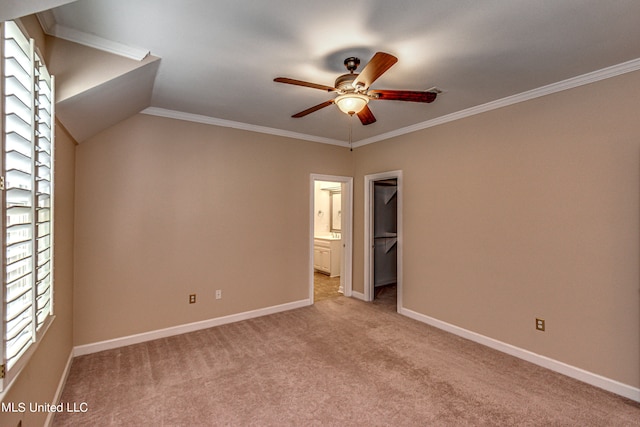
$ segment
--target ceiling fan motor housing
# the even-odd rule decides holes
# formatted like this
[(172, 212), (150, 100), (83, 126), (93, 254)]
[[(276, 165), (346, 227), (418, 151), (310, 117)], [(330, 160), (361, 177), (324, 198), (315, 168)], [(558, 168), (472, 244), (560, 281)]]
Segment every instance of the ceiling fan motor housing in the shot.
[(360, 59), (355, 57), (349, 57), (344, 60), (345, 66), (350, 73), (342, 75), (337, 78), (334, 85), (341, 93), (345, 93), (357, 91), (362, 88), (358, 88), (353, 85), (354, 80), (358, 77), (359, 74), (355, 74), (354, 72), (360, 64)]
[(338, 77), (335, 82), (335, 87), (341, 92), (352, 92), (356, 89), (353, 85), (353, 81), (356, 79), (359, 74), (349, 73), (350, 74), (345, 74)]

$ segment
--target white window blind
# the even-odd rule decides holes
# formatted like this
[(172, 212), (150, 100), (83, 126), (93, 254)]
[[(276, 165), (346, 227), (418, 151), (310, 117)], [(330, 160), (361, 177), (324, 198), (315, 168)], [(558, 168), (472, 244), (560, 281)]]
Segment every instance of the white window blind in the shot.
[(3, 355), (2, 376), (5, 383), (18, 372), (28, 357), (29, 351), (40, 338), (52, 315), (53, 295), (52, 265), (53, 247), (52, 230), (53, 170), (53, 80), (34, 48), (34, 42), (26, 37), (14, 22), (4, 22), (2, 26), (2, 86), (3, 108), (2, 170), (3, 190), (2, 194), (3, 226), (3, 301), (2, 308)]

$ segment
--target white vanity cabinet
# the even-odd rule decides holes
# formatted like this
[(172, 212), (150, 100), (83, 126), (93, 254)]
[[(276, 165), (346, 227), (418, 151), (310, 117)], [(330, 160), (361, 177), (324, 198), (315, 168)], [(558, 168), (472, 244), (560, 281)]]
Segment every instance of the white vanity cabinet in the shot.
[(322, 238), (316, 237), (314, 240), (314, 269), (320, 272), (327, 274), (331, 277), (336, 277), (340, 276), (340, 270), (342, 247), (340, 239), (332, 238)]

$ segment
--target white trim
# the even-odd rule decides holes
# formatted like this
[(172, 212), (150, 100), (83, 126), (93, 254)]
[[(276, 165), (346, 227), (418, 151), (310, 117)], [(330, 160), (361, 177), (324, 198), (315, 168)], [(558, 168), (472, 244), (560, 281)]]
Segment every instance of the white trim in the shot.
[(343, 246), (342, 250), (341, 269), (341, 282), (343, 294), (348, 297), (352, 297), (353, 253), (352, 249), (353, 235), (353, 177), (318, 174), (311, 173), (310, 179), (309, 242), (309, 299), (313, 304), (314, 298), (314, 270), (313, 265), (315, 228), (314, 230), (315, 214), (315, 181), (321, 181), (338, 182), (345, 185), (343, 198), (346, 200), (346, 204), (342, 207), (342, 229), (341, 233)]
[(367, 175), (364, 178), (364, 277), (364, 300), (369, 302), (374, 300), (373, 267), (373, 254), (371, 238), (373, 223), (373, 185), (375, 181), (390, 179), (396, 179), (397, 181), (397, 249), (397, 308), (398, 312), (402, 308), (403, 270), (403, 187), (402, 170), (391, 171)]
[(367, 301), (365, 299), (365, 295), (362, 293), (356, 291), (352, 291), (352, 297), (363, 301)]
[(345, 197), (346, 203), (342, 208), (343, 214), (345, 211), (345, 206), (348, 210), (348, 214), (342, 216), (342, 221), (345, 221), (345, 217), (346, 215), (346, 227), (342, 225), (343, 228), (347, 230), (346, 240), (344, 240), (345, 236), (343, 233), (343, 248), (342, 252), (343, 256), (342, 261), (342, 271), (341, 275), (344, 279), (342, 280), (344, 296), (351, 297), (353, 293), (353, 220), (354, 216), (353, 212), (353, 178), (349, 177), (348, 183), (346, 183)]
[(459, 111), (430, 120), (361, 140), (353, 144), (354, 149), (355, 148), (410, 133), (471, 116), (540, 97), (562, 91), (567, 90), (634, 71), (640, 70), (640, 58), (636, 59), (554, 83), (531, 90), (493, 101)]
[(399, 311), (400, 314), (445, 331), (483, 345), (570, 377), (594, 386), (622, 396), (640, 403), (640, 389), (567, 364), (497, 340), (422, 314), (403, 307)]
[[(69, 352), (69, 356), (65, 368), (61, 377), (52, 403), (55, 405), (59, 404), (62, 396), (62, 393), (66, 384), (68, 376), (70, 372), (71, 367), (74, 355), (73, 349)], [(45, 426), (52, 426), (55, 414), (55, 412), (49, 412), (45, 421)]]
[(36, 15), (41, 27), (46, 34), (51, 35), (52, 28), (56, 25), (56, 20), (52, 10), (46, 10), (38, 13)]
[(5, 373), (5, 378), (0, 379), (0, 385), (2, 386), (0, 390), (0, 401), (4, 400), (5, 397), (13, 385), (17, 380), (23, 370), (28, 364), (35, 353), (41, 344), (48, 330), (53, 323), (56, 317), (55, 315), (51, 314), (46, 319), (41, 328), (37, 333), (37, 339), (31, 343), (26, 351), (20, 357), (14, 366)]
[[(581, 86), (635, 71), (640, 70), (640, 58), (639, 58), (558, 82), (490, 102), (455, 112), (426, 121), (354, 142), (352, 146), (355, 148), (425, 129), (518, 103)], [(181, 112), (154, 107), (150, 107), (141, 112), (146, 114), (175, 119), (246, 130), (316, 142), (347, 147), (348, 142), (289, 131), (237, 122), (205, 116)]]
[(133, 47), (87, 33), (68, 27), (56, 23), (55, 18), (51, 10), (36, 14), (44, 33), (48, 35), (114, 54), (140, 61), (147, 57), (151, 52), (147, 49)]
[(364, 294), (364, 301), (368, 302), (373, 300), (372, 290), (371, 289), (373, 260), (372, 262), (373, 251), (371, 249), (372, 242), (371, 241), (372, 216), (371, 207), (373, 196), (373, 189), (371, 175), (364, 176)]
[(156, 116), (205, 124), (244, 130), (273, 135), (333, 145), (348, 147), (348, 143), (343, 141), (300, 133), (273, 128), (255, 125), (201, 115), (182, 112), (155, 107), (148, 107), (140, 113)]
[[(359, 147), (421, 130), (533, 99), (543, 96), (567, 90), (634, 71), (640, 70), (640, 58), (628, 61), (527, 91), (455, 112), (426, 121), (357, 141), (352, 144), (353, 148)], [(45, 33), (51, 35), (101, 50), (138, 60), (144, 59), (150, 52), (146, 50), (128, 46), (57, 24), (51, 10), (36, 14)], [(305, 134), (226, 120), (154, 107), (150, 107), (141, 112), (146, 114), (232, 128), (240, 129), (322, 143), (347, 147), (348, 142)]]
[(176, 326), (108, 340), (78, 346), (74, 347), (73, 352), (74, 356), (79, 356), (154, 340), (214, 327), (245, 320), (299, 308), (310, 305), (310, 301), (306, 299), (283, 304), (220, 317)]

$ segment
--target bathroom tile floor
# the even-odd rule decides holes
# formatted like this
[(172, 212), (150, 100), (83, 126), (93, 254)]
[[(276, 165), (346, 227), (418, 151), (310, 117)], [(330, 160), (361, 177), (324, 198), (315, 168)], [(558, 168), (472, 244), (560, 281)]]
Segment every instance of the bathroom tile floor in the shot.
[(334, 298), (343, 296), (343, 294), (339, 292), (340, 281), (340, 277), (336, 277), (332, 278), (327, 275), (318, 272), (314, 272), (314, 301), (320, 301), (326, 299)]

